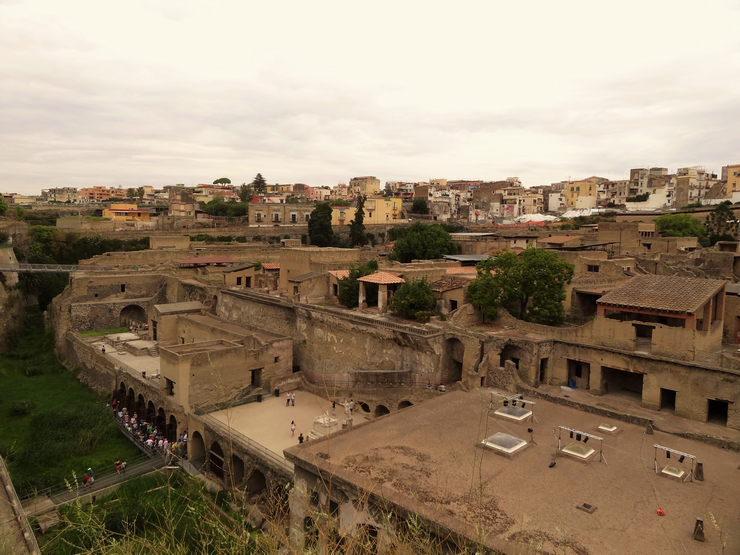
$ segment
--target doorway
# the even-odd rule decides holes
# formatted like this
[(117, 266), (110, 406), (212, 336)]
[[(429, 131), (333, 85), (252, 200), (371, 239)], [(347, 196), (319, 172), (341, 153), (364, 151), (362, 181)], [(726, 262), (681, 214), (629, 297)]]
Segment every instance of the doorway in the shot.
[(716, 399), (708, 399), (708, 411), (707, 422), (725, 426), (727, 425), (729, 402)]
[(539, 374), (538, 378), (540, 383), (545, 383), (547, 378), (547, 373), (549, 362), (549, 357), (540, 359)]
[(583, 362), (571, 359), (567, 359), (568, 371), (568, 377), (569, 385), (571, 381), (575, 383), (576, 388), (585, 389), (590, 389), (590, 363)]
[(602, 367), (602, 373), (603, 385), (602, 390), (605, 395), (609, 395), (620, 396), (642, 402), (643, 374), (636, 373), (607, 367)]
[(677, 392), (673, 390), (661, 388), (660, 410), (664, 410), (675, 411), (676, 403), (676, 396)]

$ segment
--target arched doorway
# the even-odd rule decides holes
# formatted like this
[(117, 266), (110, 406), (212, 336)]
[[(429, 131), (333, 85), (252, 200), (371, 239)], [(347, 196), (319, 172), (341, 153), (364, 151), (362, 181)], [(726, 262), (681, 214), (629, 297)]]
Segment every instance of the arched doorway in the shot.
[(166, 434), (166, 417), (165, 412), (163, 408), (159, 408), (155, 422), (156, 427), (159, 433)]
[(121, 326), (129, 327), (133, 326), (146, 324), (147, 321), (146, 312), (143, 307), (136, 305), (128, 305), (122, 309), (119, 315), (119, 322)]
[(224, 470), (225, 464), (223, 451), (218, 442), (213, 442), (209, 451), (210, 456), (209, 459), (209, 470), (220, 479), (224, 479)]
[(399, 403), (398, 408), (399, 410), (405, 408), (412, 406), (414, 404), (407, 400), (404, 400)]
[(137, 399), (135, 411), (139, 418), (144, 418), (144, 412), (146, 408), (146, 403), (144, 398), (142, 394), (139, 394)]
[(170, 415), (168, 424), (167, 425), (166, 436), (168, 441), (172, 442), (177, 441), (178, 437), (178, 427), (176, 418), (174, 415)]
[(217, 312), (217, 305), (218, 299), (217, 295), (214, 295), (212, 299), (212, 304), (210, 308), (211, 308), (211, 313), (215, 315)]
[(267, 489), (267, 485), (265, 475), (259, 470), (255, 468), (252, 471), (247, 481), (246, 486), (247, 491), (250, 495), (261, 494)]
[(363, 412), (370, 413), (370, 409), (369, 405), (363, 402), (359, 402), (359, 405), (363, 411)]
[(135, 402), (136, 396), (133, 388), (129, 388), (127, 398), (125, 401), (125, 405), (128, 409), (132, 417), (135, 412)]
[(442, 383), (447, 384), (452, 384), (458, 381), (462, 380), (465, 349), (464, 343), (456, 338), (451, 338), (446, 341), (445, 347), (444, 368), (442, 368)]
[(385, 415), (390, 413), (390, 411), (386, 406), (382, 405), (377, 405), (374, 412), (374, 416), (377, 417)]
[(146, 421), (150, 423), (155, 423), (156, 414), (156, 410), (153, 402), (151, 401), (150, 400), (147, 406), (147, 414)]
[(239, 488), (244, 481), (245, 473), (245, 467), (244, 463), (242, 459), (236, 455), (232, 455), (231, 460), (231, 474), (234, 488)]
[(201, 470), (205, 463), (206, 456), (204, 440), (201, 434), (196, 430), (190, 437), (187, 443), (188, 453), (188, 458), (195, 467), (196, 469)]
[[(516, 345), (510, 343), (505, 345), (501, 352), (499, 363), (501, 367), (504, 367), (507, 361), (512, 361), (514, 364), (521, 379), (528, 383), (530, 382), (530, 378), (528, 376), (528, 366), (531, 359), (531, 355), (528, 351)], [(535, 379), (536, 375), (531, 378)]]

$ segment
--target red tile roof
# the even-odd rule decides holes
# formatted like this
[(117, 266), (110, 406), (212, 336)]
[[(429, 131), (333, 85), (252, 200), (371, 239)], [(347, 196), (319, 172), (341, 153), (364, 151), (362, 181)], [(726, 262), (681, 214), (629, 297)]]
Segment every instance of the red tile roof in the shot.
[(446, 268), (446, 274), (450, 275), (459, 274), (470, 274), (477, 275), (477, 270), (475, 266), (467, 266), (465, 267), (454, 267)]
[(638, 275), (625, 284), (609, 292), (596, 302), (600, 305), (627, 308), (653, 310), (663, 312), (684, 313), (693, 314), (706, 303), (709, 299), (723, 288), (727, 282), (723, 280), (702, 279), (672, 276)]
[(404, 283), (404, 279), (403, 279), (392, 273), (383, 271), (379, 271), (373, 274), (359, 278), (358, 281), (369, 283), (380, 284), (395, 284)]
[(328, 272), (331, 275), (335, 277), (339, 280), (348, 278), (349, 276), (349, 270), (333, 270)]
[(266, 263), (262, 263), (262, 268), (266, 270), (279, 270), (280, 268), (280, 264), (279, 262), (275, 263), (267, 262)]

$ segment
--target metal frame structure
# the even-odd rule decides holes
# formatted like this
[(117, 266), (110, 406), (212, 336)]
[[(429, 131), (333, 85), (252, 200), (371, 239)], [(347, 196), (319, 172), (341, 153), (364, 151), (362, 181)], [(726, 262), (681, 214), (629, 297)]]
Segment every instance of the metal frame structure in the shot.
[(655, 443), (654, 448), (655, 448), (654, 455), (654, 469), (657, 475), (659, 473), (657, 459), (657, 454), (658, 448), (668, 453), (672, 453), (679, 456), (686, 457), (691, 459), (691, 467), (690, 471), (686, 477), (681, 481), (685, 482), (688, 480), (693, 482), (694, 474), (694, 463), (696, 456), (667, 447)]
[(600, 441), (600, 448), (598, 453), (599, 461), (604, 463), (605, 465), (609, 465), (608, 464), (603, 454), (603, 438), (599, 436), (564, 426), (558, 426), (558, 451), (562, 451), (562, 447), (561, 436), (563, 430), (574, 433), (575, 434), (588, 437), (588, 438)]
[(501, 398), (504, 400), (512, 402), (513, 406), (515, 406), (516, 402), (520, 402), (532, 405), (531, 416), (523, 422), (535, 422), (539, 423), (534, 413), (534, 405), (537, 404), (533, 401), (527, 400), (524, 399), (523, 395), (508, 395), (495, 391), (491, 391), (491, 400), (489, 404), (489, 411), (493, 409), (493, 397), (494, 395)]

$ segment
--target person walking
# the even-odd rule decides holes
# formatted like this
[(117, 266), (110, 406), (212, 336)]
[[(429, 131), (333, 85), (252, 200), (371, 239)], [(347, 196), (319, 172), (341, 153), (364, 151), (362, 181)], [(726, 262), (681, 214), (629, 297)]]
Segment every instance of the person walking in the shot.
[(304, 442), (304, 437), (302, 433), (300, 433), (298, 437), (298, 441), (300, 445), (301, 444)]
[(295, 392), (292, 392), (291, 395), (291, 405), (294, 406), (295, 406)]
[(128, 462), (124, 461), (121, 464), (121, 472), (125, 474), (127, 465), (127, 463)]
[(121, 464), (120, 460), (117, 460), (115, 464), (116, 471), (119, 476), (121, 473)]
[(290, 425), (291, 432), (291, 436), (292, 438), (295, 434), (296, 427), (294, 421), (291, 421), (291, 427)]
[(291, 396), (290, 392), (287, 392), (286, 395), (286, 407), (290, 406)]
[(335, 413), (336, 405), (336, 401), (332, 401), (332, 416), (333, 416), (337, 415)]

